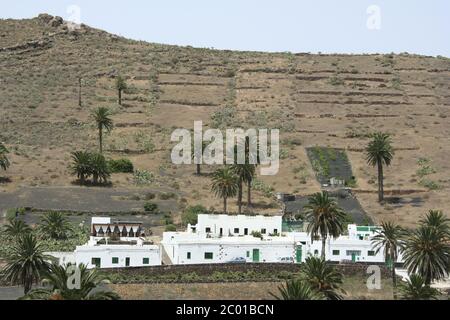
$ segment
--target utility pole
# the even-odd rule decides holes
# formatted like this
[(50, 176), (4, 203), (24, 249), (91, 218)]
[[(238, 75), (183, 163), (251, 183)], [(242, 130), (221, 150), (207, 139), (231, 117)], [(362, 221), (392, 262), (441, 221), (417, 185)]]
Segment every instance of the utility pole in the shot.
[(82, 91), (81, 93), (82, 87), (82, 79), (80, 76), (78, 79), (79, 88), (78, 101), (79, 108), (80, 107), (82, 106), (82, 96), (81, 98)]

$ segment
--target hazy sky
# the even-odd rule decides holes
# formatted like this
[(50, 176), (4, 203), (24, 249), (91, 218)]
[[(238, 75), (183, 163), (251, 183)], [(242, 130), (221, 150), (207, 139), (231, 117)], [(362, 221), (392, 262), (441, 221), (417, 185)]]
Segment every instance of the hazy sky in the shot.
[(79, 9), (81, 22), (91, 26), (130, 38), (152, 42), (224, 49), (274, 51), (343, 53), (374, 53), (405, 52), (429, 55), (442, 55), (450, 57), (450, 0), (444, 0), (312, 0), (308, 1), (292, 0), (119, 0), (114, 0), (1, 0), (0, 18), (29, 18), (43, 12), (61, 16), (67, 20), (77, 19), (77, 10), (69, 10), (74, 5)]

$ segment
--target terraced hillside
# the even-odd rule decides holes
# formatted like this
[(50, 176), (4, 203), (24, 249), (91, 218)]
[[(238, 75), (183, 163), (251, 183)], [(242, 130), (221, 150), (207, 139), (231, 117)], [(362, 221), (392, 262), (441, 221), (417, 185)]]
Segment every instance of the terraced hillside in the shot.
[[(392, 219), (409, 226), (430, 208), (443, 209), (450, 215), (450, 125), (450, 59), (443, 57), (426, 57), (409, 54), (393, 55), (326, 55), (221, 51), (164, 45), (128, 40), (83, 25), (80, 30), (70, 31), (62, 20), (46, 15), (28, 20), (0, 20), (0, 138), (11, 151), (11, 168), (5, 173), (12, 181), (0, 184), (0, 191), (9, 192), (22, 186), (70, 186), (73, 179), (67, 169), (71, 151), (97, 148), (97, 132), (90, 116), (90, 109), (105, 105), (114, 111), (115, 128), (106, 138), (107, 157), (128, 157), (138, 169), (151, 171), (155, 177), (151, 186), (174, 190), (181, 208), (187, 204), (199, 204), (220, 209), (221, 201), (212, 197), (209, 189), (210, 179), (206, 176), (194, 176), (195, 166), (175, 166), (170, 163), (170, 135), (174, 128), (193, 128), (193, 120), (203, 120), (206, 126), (238, 126), (281, 129), (282, 158), (279, 175), (271, 177), (258, 177), (256, 196), (258, 210), (278, 211), (277, 205), (270, 196), (271, 190), (307, 194), (321, 190), (306, 153), (305, 147), (321, 146), (345, 149), (357, 182), (357, 197), (374, 220)], [(380, 130), (392, 133), (396, 153), (393, 165), (386, 170), (386, 189), (401, 195), (383, 206), (376, 203), (376, 170), (366, 165), (363, 151), (370, 133)], [(128, 84), (122, 106), (118, 105), (114, 81), (118, 73), (125, 77)], [(116, 174), (112, 178), (113, 186), (142, 190), (134, 183), (132, 175)], [(82, 107), (78, 105), (79, 77), (82, 84)], [(424, 160), (433, 170), (420, 170)], [(214, 169), (205, 167), (206, 174)]]

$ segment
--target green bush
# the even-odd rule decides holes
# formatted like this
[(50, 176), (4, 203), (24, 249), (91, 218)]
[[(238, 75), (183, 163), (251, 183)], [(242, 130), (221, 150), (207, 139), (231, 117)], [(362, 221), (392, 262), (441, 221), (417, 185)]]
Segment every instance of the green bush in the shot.
[(157, 204), (150, 202), (146, 202), (144, 205), (144, 210), (147, 212), (156, 214), (159, 213), (158, 206)]
[(198, 218), (198, 214), (205, 213), (209, 212), (206, 208), (201, 205), (194, 205), (196, 206), (191, 206), (187, 207), (182, 216), (182, 221), (184, 225), (190, 224), (193, 225), (197, 224)]
[(159, 198), (162, 200), (164, 200), (174, 199), (178, 196), (175, 193), (171, 192), (164, 192), (159, 195)]
[(120, 159), (116, 160), (112, 159), (108, 160), (108, 165), (111, 173), (133, 173), (134, 169), (132, 162), (128, 159), (124, 158)]
[(168, 232), (172, 232), (176, 231), (176, 226), (172, 224), (170, 224), (166, 226), (165, 231)]

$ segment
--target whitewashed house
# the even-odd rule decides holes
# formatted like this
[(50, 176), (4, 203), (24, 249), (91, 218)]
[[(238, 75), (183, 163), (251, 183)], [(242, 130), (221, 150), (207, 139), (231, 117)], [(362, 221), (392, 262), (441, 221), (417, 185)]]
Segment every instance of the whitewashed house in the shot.
[(91, 235), (89, 240), (85, 245), (77, 246), (73, 253), (50, 252), (48, 254), (58, 259), (60, 264), (74, 263), (79, 264), (83, 264), (90, 268), (108, 268), (137, 267), (161, 265), (161, 256), (159, 246), (146, 242), (143, 228), (141, 223), (137, 222), (133, 222), (115, 221), (108, 217), (93, 217), (91, 224)]
[[(164, 232), (161, 244), (162, 248), (169, 258), (172, 264), (193, 264), (239, 262), (292, 262), (301, 263), (309, 256), (320, 256), (322, 247), (321, 239), (311, 241), (311, 236), (305, 232), (289, 232), (281, 233), (282, 223), (281, 217), (208, 215), (199, 215), (198, 224), (193, 226), (189, 225), (186, 232)], [(377, 228), (376, 227), (349, 225), (347, 235), (340, 236), (336, 239), (331, 238), (327, 240), (325, 254), (327, 260), (338, 262), (361, 262), (384, 263), (383, 251), (375, 252), (371, 240)], [(251, 236), (252, 231), (258, 231), (262, 237)]]

